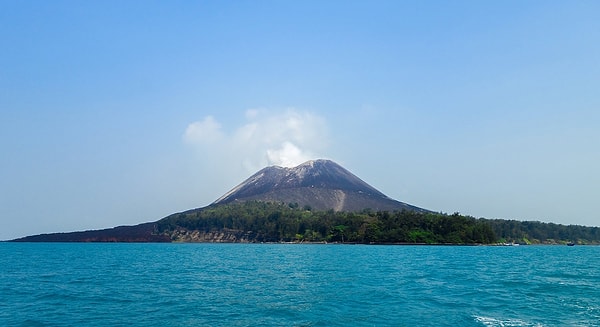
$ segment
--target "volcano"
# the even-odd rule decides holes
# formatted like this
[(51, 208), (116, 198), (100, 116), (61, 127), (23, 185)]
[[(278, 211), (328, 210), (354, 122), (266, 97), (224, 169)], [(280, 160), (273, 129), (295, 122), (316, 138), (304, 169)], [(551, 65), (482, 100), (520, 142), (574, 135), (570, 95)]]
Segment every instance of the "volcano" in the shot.
[[(159, 231), (158, 227), (161, 223), (179, 215), (191, 214), (216, 206), (254, 201), (291, 204), (307, 210), (318, 211), (332, 210), (337, 211), (356, 212), (368, 209), (375, 211), (400, 211), (404, 210), (422, 212), (430, 211), (392, 199), (385, 195), (333, 161), (321, 159), (308, 161), (298, 166), (291, 168), (272, 166), (262, 169), (219, 198), (209, 206), (171, 215), (153, 223), (146, 223), (133, 226), (121, 226), (109, 229), (75, 232), (44, 234), (24, 237), (12, 241), (31, 242), (169, 242), (173, 241), (173, 235), (168, 235)], [(210, 234), (204, 241), (214, 241), (218, 236)], [(238, 240), (239, 235), (224, 233)]]
[(427, 210), (392, 199), (368, 184), (338, 164), (330, 160), (321, 159), (308, 161), (298, 166), (291, 168), (272, 166), (262, 169), (228, 192), (215, 201), (213, 205), (252, 200), (257, 201), (292, 203), (304, 207), (309, 207), (313, 210), (356, 211), (367, 209), (379, 211), (409, 210), (422, 212)]

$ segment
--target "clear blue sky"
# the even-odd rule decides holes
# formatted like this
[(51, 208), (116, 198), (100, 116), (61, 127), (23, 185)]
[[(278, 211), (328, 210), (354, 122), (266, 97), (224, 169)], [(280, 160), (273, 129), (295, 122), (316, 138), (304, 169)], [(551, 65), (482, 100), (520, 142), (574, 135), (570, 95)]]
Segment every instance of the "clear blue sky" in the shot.
[(600, 165), (600, 1), (114, 1), (7, 1), (0, 2), (0, 197), (0, 240), (33, 234), (102, 228), (153, 221), (175, 212), (207, 205), (257, 170), (269, 164), (292, 165), (308, 158), (332, 158), (390, 197), (435, 211), (457, 212), (479, 217), (545, 221), (566, 224), (599, 225)]

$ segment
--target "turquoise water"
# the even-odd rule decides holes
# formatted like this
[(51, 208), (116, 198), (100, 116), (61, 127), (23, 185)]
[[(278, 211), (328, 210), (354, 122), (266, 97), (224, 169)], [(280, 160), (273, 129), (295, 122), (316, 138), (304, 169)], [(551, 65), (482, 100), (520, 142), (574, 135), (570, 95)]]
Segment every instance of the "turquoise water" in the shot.
[(600, 326), (600, 247), (580, 246), (462, 247), (412, 246), (245, 244), (124, 244), (0, 243), (0, 326)]

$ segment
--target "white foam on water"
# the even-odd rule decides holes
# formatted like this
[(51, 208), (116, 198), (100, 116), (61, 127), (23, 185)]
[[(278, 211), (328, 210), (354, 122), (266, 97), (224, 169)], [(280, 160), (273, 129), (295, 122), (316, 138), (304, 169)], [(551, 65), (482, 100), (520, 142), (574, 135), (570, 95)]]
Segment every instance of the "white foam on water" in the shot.
[(497, 327), (543, 327), (543, 325), (538, 323), (532, 323), (528, 322), (518, 319), (499, 319), (490, 317), (474, 316), (475, 320), (479, 322), (484, 326)]

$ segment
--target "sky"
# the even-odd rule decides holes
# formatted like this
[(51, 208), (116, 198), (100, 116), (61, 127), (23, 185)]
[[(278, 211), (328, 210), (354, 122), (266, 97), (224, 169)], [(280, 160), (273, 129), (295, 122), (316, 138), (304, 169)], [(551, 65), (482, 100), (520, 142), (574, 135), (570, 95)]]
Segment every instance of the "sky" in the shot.
[(5, 1), (0, 6), (0, 241), (34, 234), (106, 228), (154, 221), (176, 212), (206, 206), (261, 168), (270, 165), (293, 166), (310, 159), (324, 158), (334, 160), (389, 197), (434, 211), (483, 217), (600, 226), (597, 206), (600, 190), (600, 1), (350, 1)]

